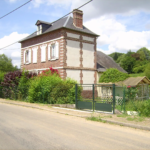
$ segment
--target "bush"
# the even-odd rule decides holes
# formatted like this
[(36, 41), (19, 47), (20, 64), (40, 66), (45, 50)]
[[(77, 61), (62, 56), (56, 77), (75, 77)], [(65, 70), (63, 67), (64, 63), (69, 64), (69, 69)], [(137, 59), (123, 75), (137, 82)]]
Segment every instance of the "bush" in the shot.
[(138, 111), (139, 115), (147, 117), (150, 117), (150, 100), (143, 100), (145, 101), (140, 100), (136, 100), (136, 101), (131, 100), (127, 102), (125, 106), (126, 111)]
[(150, 100), (147, 100), (139, 102), (138, 108), (137, 109), (141, 116), (150, 117)]
[(102, 75), (99, 80), (99, 82), (105, 82), (106, 83), (111, 82), (115, 83), (116, 82), (123, 81), (130, 76), (126, 73), (123, 73), (114, 68), (109, 68), (111, 69), (107, 69)]
[(146, 77), (150, 79), (150, 62), (146, 67), (144, 72)]
[(29, 89), (28, 98), (29, 101), (32, 102), (43, 102), (43, 101), (48, 103), (48, 98), (54, 87), (62, 82), (62, 81), (60, 77), (55, 75), (50, 75), (52, 76), (39, 76), (35, 78), (32, 79), (31, 82)]

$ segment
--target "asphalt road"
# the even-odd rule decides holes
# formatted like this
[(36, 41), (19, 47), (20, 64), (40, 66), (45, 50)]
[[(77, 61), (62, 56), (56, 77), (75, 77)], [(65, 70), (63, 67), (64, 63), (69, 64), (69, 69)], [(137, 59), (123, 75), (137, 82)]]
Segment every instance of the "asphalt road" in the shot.
[(85, 119), (77, 117), (74, 117), (62, 114), (50, 112), (45, 111), (36, 109), (0, 103), (0, 150), (82, 150), (103, 150), (107, 149), (116, 150), (134, 150), (132, 149), (139, 150), (146, 150), (146, 149), (150, 150), (150, 131), (145, 131), (124, 127), (116, 125), (112, 125), (104, 123), (89, 121)]

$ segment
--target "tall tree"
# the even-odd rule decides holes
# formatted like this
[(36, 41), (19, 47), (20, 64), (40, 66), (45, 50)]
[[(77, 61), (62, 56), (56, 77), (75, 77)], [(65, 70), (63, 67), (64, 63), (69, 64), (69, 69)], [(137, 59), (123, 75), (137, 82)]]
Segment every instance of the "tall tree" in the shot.
[(4, 54), (1, 54), (0, 57), (0, 71), (7, 72), (14, 71), (18, 70), (17, 66), (13, 66), (12, 62), (13, 61)]

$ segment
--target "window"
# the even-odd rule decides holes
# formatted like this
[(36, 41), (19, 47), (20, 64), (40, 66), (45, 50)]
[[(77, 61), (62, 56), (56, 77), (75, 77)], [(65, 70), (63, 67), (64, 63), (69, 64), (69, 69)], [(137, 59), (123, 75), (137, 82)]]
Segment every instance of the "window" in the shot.
[(56, 51), (56, 45), (54, 43), (52, 46), (51, 54), (51, 58), (54, 59), (56, 58), (56, 53), (55, 55)]
[(54, 60), (59, 59), (59, 43), (57, 42), (53, 44), (48, 46), (48, 60)]
[(24, 53), (24, 64), (28, 64), (31, 63), (31, 50), (29, 49), (30, 50), (25, 50)]
[(37, 28), (37, 35), (41, 34), (42, 32), (42, 25), (38, 25)]
[(27, 49), (25, 56), (26, 63), (29, 63), (29, 51)]

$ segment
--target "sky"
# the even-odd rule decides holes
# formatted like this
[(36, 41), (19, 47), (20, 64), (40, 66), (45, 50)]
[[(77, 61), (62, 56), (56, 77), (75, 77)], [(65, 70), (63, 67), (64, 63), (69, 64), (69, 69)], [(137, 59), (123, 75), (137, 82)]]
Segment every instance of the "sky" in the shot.
[[(135, 51), (143, 47), (147, 47), (150, 51), (150, 0), (94, 0), (80, 9), (83, 11), (83, 24), (92, 31), (101, 36), (97, 40), (97, 50), (109, 54), (114, 52), (118, 52), (125, 53), (130, 50)], [(36, 31), (37, 28), (35, 24), (37, 20), (42, 20), (48, 22), (52, 22), (56, 20), (70, 12), (74, 9), (79, 7), (90, 0), (32, 0), (31, 2), (16, 11), (5, 17), (0, 20), (0, 49), (8, 45), (15, 42), (20, 40)], [(11, 59), (14, 66), (17, 65), (20, 69), (21, 57), (21, 45), (22, 44), (18, 43), (1, 50), (0, 50), (0, 54), (4, 54)], [(0, 17), (8, 13), (23, 4), (29, 0), (0, 0)]]

